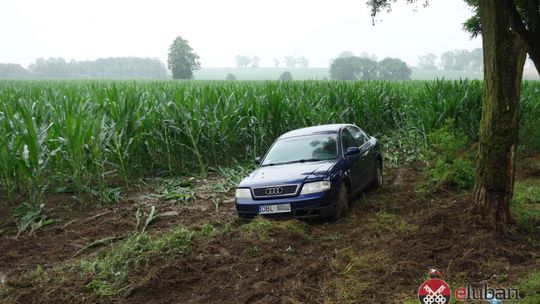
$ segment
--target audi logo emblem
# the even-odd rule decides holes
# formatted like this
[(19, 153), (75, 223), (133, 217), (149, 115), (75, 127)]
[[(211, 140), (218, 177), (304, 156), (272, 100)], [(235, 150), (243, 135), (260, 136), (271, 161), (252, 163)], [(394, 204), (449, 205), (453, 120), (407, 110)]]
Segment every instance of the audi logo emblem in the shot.
[(271, 188), (266, 188), (265, 190), (265, 194), (268, 195), (278, 195), (284, 192), (282, 187), (273, 187)]

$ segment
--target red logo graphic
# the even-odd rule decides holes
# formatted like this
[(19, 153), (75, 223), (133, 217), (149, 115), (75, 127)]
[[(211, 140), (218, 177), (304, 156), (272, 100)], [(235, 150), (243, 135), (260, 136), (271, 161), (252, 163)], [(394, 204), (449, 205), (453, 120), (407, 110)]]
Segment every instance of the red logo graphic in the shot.
[(419, 288), (418, 293), (419, 299), (421, 304), (449, 304), (451, 296), (451, 290), (448, 284), (444, 281), (440, 279), (434, 278), (424, 282)]

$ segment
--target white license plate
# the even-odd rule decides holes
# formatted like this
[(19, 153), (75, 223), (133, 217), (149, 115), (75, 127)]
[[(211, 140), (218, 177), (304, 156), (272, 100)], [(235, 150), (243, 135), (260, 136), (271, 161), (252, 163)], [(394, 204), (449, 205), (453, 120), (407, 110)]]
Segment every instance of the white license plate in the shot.
[(260, 205), (259, 208), (259, 214), (269, 214), (280, 213), (291, 212), (291, 208), (290, 204), (276, 204), (274, 205)]

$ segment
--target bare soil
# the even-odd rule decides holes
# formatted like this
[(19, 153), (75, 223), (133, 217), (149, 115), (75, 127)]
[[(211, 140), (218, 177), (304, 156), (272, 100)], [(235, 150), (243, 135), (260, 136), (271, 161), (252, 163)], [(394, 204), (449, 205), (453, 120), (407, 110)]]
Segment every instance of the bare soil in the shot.
[[(287, 228), (286, 223), (265, 238), (245, 232), (245, 223), (236, 220), (231, 193), (197, 193), (194, 200), (182, 204), (156, 199), (148, 190), (132, 192), (125, 201), (111, 206), (84, 208), (68, 196), (55, 195), (48, 198), (48, 215), (60, 222), (37, 231), (35, 235), (22, 235), (16, 238), (16, 230), (4, 212), (2, 218), (5, 232), (0, 237), (0, 276), (9, 293), (4, 299), (8, 303), (289, 303), (401, 303), (415, 299), (417, 289), (424, 279), (427, 265), (435, 265), (443, 274), (444, 279), (452, 285), (488, 283), (495, 286), (512, 286), (531, 270), (540, 268), (540, 234), (525, 234), (517, 229), (503, 236), (486, 231), (471, 211), (472, 199), (468, 194), (450, 189), (427, 194), (417, 193), (416, 186), (422, 179), (421, 164), (385, 171), (385, 186), (356, 198), (349, 216), (332, 223), (300, 223), (301, 232)], [(188, 254), (165, 258), (155, 257), (144, 267), (133, 272), (129, 287), (111, 298), (96, 297), (87, 286), (90, 278), (67, 271), (60, 276), (52, 274), (45, 283), (29, 281), (23, 274), (39, 266), (46, 270), (64, 264), (75, 265), (81, 259), (89, 259), (115, 245), (105, 244), (79, 251), (94, 242), (110, 237), (122, 238), (138, 229), (135, 214), (137, 209), (146, 214), (152, 205), (163, 215), (147, 228), (149, 234), (159, 235), (177, 227), (197, 227), (209, 222), (218, 226), (231, 223), (233, 231), (218, 238), (198, 243)], [(524, 168), (517, 176), (521, 178), (536, 176), (535, 168)], [(201, 184), (216, 182), (210, 179), (200, 181)]]

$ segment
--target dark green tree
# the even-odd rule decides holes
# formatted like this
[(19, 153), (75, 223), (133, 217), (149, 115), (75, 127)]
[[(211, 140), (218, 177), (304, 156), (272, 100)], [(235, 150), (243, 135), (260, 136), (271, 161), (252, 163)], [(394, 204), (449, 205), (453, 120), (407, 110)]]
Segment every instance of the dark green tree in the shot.
[(237, 80), (237, 79), (235, 75), (231, 73), (229, 73), (228, 75), (227, 73), (225, 80), (234, 81), (232, 80)]
[(338, 58), (344, 58), (351, 57), (355, 56), (353, 52), (347, 50), (342, 52), (338, 55)]
[(188, 41), (179, 36), (174, 40), (169, 49), (168, 58), (168, 65), (169, 69), (172, 73), (173, 79), (193, 79), (193, 71), (200, 69), (199, 57), (188, 44)]
[(330, 67), (330, 74), (332, 79), (343, 80), (372, 80), (377, 79), (377, 62), (368, 58), (364, 58), (353, 56), (352, 57), (336, 58), (332, 63)]
[(411, 78), (412, 71), (405, 62), (397, 58), (385, 58), (378, 63), (379, 79), (388, 80), (407, 80)]
[[(517, 147), (518, 123), (520, 93), (525, 59), (527, 52), (540, 72), (540, 0), (465, 0), (473, 9), (476, 14), (464, 23), (466, 29), (476, 35), (481, 35), (483, 43), (484, 83), (481, 121), (479, 131), (479, 142), (477, 156), (475, 186), (474, 194), (477, 210), (482, 215), (487, 226), (493, 229), (505, 230), (511, 221), (510, 204), (513, 193)], [(381, 11), (389, 9), (396, 0), (368, 0), (368, 4), (371, 8), (373, 17)], [(417, 0), (404, 0), (410, 3)]]
[(279, 80), (284, 81), (292, 81), (293, 79), (292, 74), (288, 71), (283, 72), (279, 77)]

